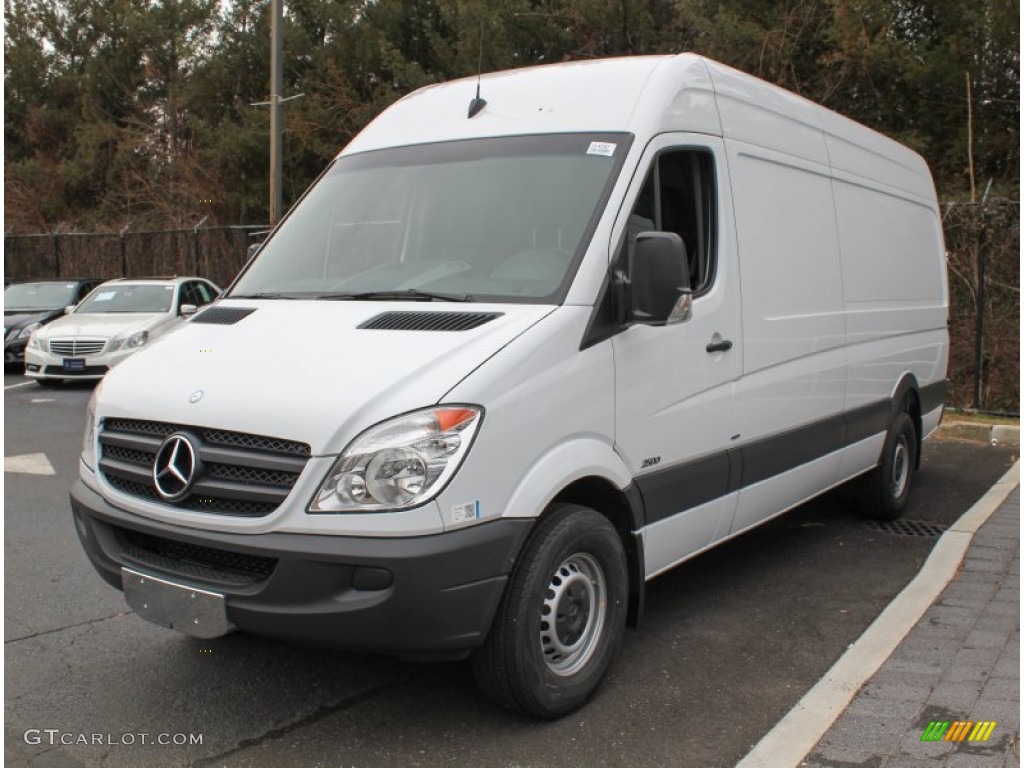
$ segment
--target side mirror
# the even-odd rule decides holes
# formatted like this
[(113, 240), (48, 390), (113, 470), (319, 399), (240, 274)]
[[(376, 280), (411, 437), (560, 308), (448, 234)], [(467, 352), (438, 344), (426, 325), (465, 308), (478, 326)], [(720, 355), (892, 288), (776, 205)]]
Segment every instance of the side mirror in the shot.
[(263, 243), (259, 242), (260, 243), (255, 243), (248, 246), (246, 260), (250, 260), (260, 249)]
[(680, 323), (690, 319), (692, 312), (692, 293), (689, 282), (689, 272), (685, 246), (679, 235), (669, 232), (642, 232), (636, 237), (630, 274), (630, 318), (631, 322), (656, 325)]
[(75, 305), (67, 305), (69, 306), (65, 306), (63, 310), (63, 314), (67, 315), (72, 314), (75, 308)]
[(179, 309), (179, 314), (182, 316), (189, 316), (194, 315), (197, 311), (197, 306), (193, 304), (182, 304)]

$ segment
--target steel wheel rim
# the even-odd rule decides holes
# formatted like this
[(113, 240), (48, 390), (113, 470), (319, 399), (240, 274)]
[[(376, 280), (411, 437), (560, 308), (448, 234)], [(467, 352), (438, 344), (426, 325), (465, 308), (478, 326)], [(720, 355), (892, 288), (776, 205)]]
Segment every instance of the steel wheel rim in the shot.
[(892, 476), (894, 498), (900, 498), (903, 494), (908, 483), (910, 467), (910, 454), (908, 442), (906, 436), (901, 435), (898, 440), (894, 450)]
[(576, 673), (590, 661), (598, 647), (607, 614), (607, 584), (603, 570), (594, 557), (584, 553), (577, 553), (568, 557), (554, 570), (545, 588), (541, 609), (539, 638), (541, 653), (548, 669), (558, 676), (568, 676)]

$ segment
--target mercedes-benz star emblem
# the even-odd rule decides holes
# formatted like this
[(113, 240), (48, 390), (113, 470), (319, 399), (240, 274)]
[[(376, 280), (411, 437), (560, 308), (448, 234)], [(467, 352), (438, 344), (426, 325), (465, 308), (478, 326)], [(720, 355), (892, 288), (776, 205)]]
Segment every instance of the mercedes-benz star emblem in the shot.
[(198, 463), (195, 447), (186, 435), (174, 432), (165, 439), (158, 450), (154, 460), (152, 472), (155, 487), (160, 496), (167, 501), (177, 501), (184, 497), (189, 490), (197, 473)]
[(191, 394), (188, 401), (192, 404), (198, 403), (202, 398), (204, 394), (204, 390), (197, 390)]

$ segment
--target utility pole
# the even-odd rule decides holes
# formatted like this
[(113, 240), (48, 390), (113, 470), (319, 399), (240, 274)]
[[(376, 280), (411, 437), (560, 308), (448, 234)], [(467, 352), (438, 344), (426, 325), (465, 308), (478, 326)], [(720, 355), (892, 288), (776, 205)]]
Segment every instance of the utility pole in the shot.
[(265, 102), (255, 102), (249, 106), (270, 106), (270, 140), (269, 223), (273, 226), (277, 224), (283, 214), (282, 187), (283, 123), (281, 105), (285, 102), (302, 97), (302, 93), (285, 98), (281, 96), (283, 77), (283, 0), (271, 0), (271, 59), (270, 100)]
[(281, 96), (283, 73), (283, 0), (271, 0), (271, 70), (270, 93), (270, 195), (269, 205), (270, 225), (276, 225), (282, 216), (282, 168), (281, 161), (283, 148), (281, 112)]

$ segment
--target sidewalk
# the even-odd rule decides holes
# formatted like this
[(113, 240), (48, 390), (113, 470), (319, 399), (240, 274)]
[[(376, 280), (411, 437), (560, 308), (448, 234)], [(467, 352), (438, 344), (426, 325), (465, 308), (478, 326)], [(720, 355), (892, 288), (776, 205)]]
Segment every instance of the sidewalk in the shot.
[[(861, 689), (802, 762), (803, 768), (992, 768), (1019, 765), (1020, 709), (1020, 487), (1012, 492), (973, 537), (960, 570), (896, 650)], [(997, 722), (986, 741), (968, 741), (974, 726), (962, 741), (921, 741), (930, 722), (949, 722), (952, 736), (954, 721)]]

